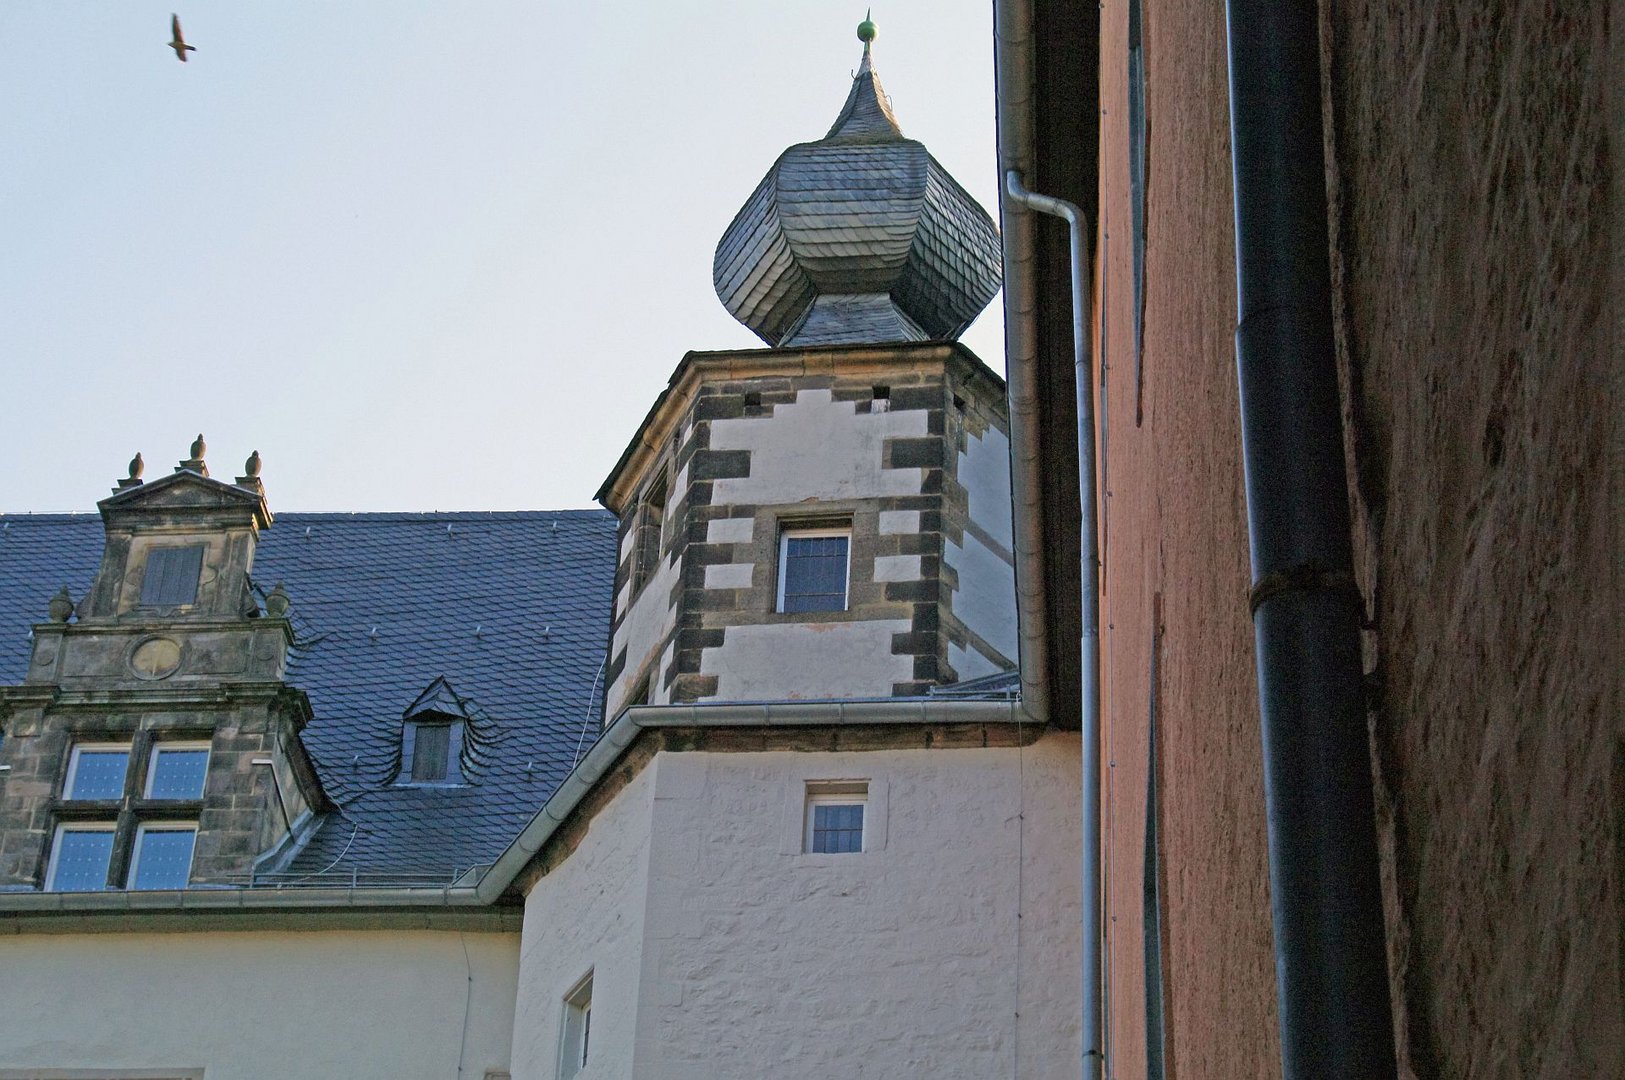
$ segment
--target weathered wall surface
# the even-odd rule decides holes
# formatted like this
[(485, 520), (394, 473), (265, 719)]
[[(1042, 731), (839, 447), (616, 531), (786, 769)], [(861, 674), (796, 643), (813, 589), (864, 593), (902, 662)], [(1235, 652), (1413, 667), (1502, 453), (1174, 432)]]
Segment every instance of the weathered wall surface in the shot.
[(282, 1080), (289, 1077), (345, 1077), (360, 1080), (429, 1080), (507, 1068), (519, 955), (517, 934), (436, 932), (269, 932), (0, 935), (5, 1008), (0, 1011), (0, 1071), (204, 1069), (208, 1080)]
[[(1026, 746), (824, 752), (662, 752), (601, 810), (573, 851), (537, 882), (528, 897), (514, 1059), (514, 1078), (552, 1076), (564, 992), (588, 969), (594, 970), (593, 1075), (689, 1080), (914, 1076), (1039, 1078), (1076, 1076), (1078, 1056), (1078, 741), (1058, 733)], [(868, 781), (866, 851), (842, 855), (802, 854), (806, 783), (826, 780)], [(1015, 743), (1014, 730), (994, 733)]]
[(1330, 4), (1325, 29), (1329, 51), (1343, 358), (1352, 383), (1347, 418), (1356, 463), (1359, 569), (1379, 622), (1370, 658), (1380, 685), (1375, 725), (1401, 1057), (1419, 1077), (1599, 1077), (1625, 1074), (1625, 1005), (1621, 999), (1621, 664), (1618, 576), (1620, 362), (1617, 279), (1607, 273), (1620, 244), (1611, 224), (1607, 89), (1621, 77), (1606, 40), (1609, 4), (1512, 2), (1504, 4)]
[(643, 986), (643, 960), (654, 786), (658, 765), (646, 767), (594, 818), (573, 854), (536, 883), (527, 896), (514, 1027), (513, 1080), (549, 1080), (557, 1075), (566, 994), (590, 971), (593, 975), (593, 1006), (588, 1076), (632, 1077), (640, 994)]
[[(1112, 993), (1109, 1036), (1116, 1076), (1144, 1076), (1146, 1067), (1145, 860), (1149, 725), (1157, 715), (1167, 1074), (1184, 1080), (1272, 1077), (1280, 1073), (1258, 709), (1248, 592), (1250, 579), (1233, 336), (1235, 305), (1224, 6), (1147, 0), (1143, 7), (1149, 132), (1144, 338), (1138, 371), (1134, 352), (1133, 229), (1129, 175), (1127, 2), (1112, 0), (1102, 10), (1102, 226), (1097, 238), (1103, 296), (1104, 430), (1104, 579), (1102, 641), (1108, 891), (1107, 956)], [(1153, 646), (1157, 594), (1163, 607), (1160, 644)]]
[[(862, 1076), (1071, 1077), (1077, 1070), (1076, 986), (1078, 894), (1075, 879), (1077, 740), (1055, 734), (1027, 748), (661, 755), (644, 971), (649, 980), (639, 1024), (638, 1075), (672, 1079)], [(868, 780), (867, 851), (847, 856), (801, 853), (806, 781)]]

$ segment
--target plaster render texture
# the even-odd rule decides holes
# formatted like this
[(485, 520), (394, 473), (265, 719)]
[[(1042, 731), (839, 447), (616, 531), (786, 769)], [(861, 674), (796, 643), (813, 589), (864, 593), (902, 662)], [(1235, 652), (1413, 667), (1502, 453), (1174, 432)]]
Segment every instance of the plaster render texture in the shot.
[(282, 1080), (289, 1077), (342, 1077), (357, 1080), (433, 1080), (507, 1068), (519, 964), (519, 935), (510, 933), (410, 931), (259, 931), (227, 932), (0, 935), (0, 971), (4, 971), (4, 1016), (0, 1020), (0, 1076), (35, 1076), (34, 1070), (203, 1070), (208, 1080)]
[[(754, 753), (662, 752), (593, 820), (575, 850), (536, 883), (528, 898), (513, 1077), (551, 1077), (557, 1053), (562, 994), (589, 968), (595, 969), (594, 1042), (605, 1054), (586, 1075), (684, 1080), (915, 1076), (1041, 1078), (1075, 1077), (1078, 1057), (1078, 739), (1049, 733), (1027, 747)], [(806, 783), (824, 780), (869, 782), (868, 851), (843, 855), (802, 854), (801, 833)]]
[(636, 776), (591, 822), (574, 853), (536, 882), (526, 899), (514, 1024), (512, 1070), (513, 1080), (551, 1080), (557, 1073), (565, 996), (590, 970), (593, 974), (592, 1056), (582, 1077), (632, 1077), (643, 967), (656, 766), (652, 764)]
[(920, 494), (923, 470), (918, 468), (883, 468), (885, 442), (888, 438), (927, 436), (927, 416), (921, 409), (859, 414), (853, 401), (834, 401), (829, 389), (801, 389), (794, 403), (775, 406), (770, 416), (715, 420), (710, 426), (711, 449), (750, 451), (750, 476), (716, 480), (712, 498), (715, 504), (767, 505), (817, 499), (836, 500)]
[(822, 699), (852, 696), (853, 686), (887, 687), (913, 677), (912, 657), (892, 654), (893, 635), (907, 632), (912, 624), (907, 620), (886, 619), (833, 623), (789, 623), (731, 626), (725, 647), (706, 650), (701, 660), (701, 674), (717, 677), (717, 699), (727, 701)]
[(943, 552), (943, 562), (957, 573), (959, 586), (952, 598), (952, 612), (968, 629), (1001, 653), (1004, 658), (1012, 660), (1017, 656), (1018, 639), (1014, 568), (1010, 561), (967, 531), (962, 546), (945, 538)]
[(1008, 551), (1013, 548), (1013, 527), (1009, 437), (996, 427), (988, 427), (980, 433), (966, 432), (965, 449), (958, 455), (957, 477), (967, 491), (969, 516), (972, 522)]

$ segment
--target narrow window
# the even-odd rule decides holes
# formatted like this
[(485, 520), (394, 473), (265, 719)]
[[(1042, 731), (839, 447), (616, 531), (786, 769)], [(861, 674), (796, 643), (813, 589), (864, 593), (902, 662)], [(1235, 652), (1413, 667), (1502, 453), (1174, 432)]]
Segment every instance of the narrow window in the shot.
[(667, 479), (663, 475), (651, 485), (640, 502), (634, 527), (637, 531), (634, 548), (633, 593), (637, 595), (654, 575), (659, 563), (663, 539), (663, 527), (668, 491)]
[(588, 1063), (591, 1045), (591, 1023), (593, 977), (591, 971), (564, 996), (563, 1033), (559, 1074), (562, 1080), (569, 1080), (579, 1074)]
[(127, 745), (76, 745), (71, 753), (67, 779), (64, 786), (64, 798), (71, 800), (114, 800), (124, 797), (131, 748)]
[(874, 386), (872, 390), (871, 407), (871, 413), (882, 413), (890, 410), (890, 386)]
[(850, 527), (786, 529), (781, 533), (778, 608), (780, 612), (814, 612), (846, 610), (848, 602), (848, 583)]
[(48, 868), (46, 889), (52, 891), (104, 891), (108, 886), (109, 865), (114, 844), (114, 824), (64, 825), (58, 828)]
[(161, 744), (155, 747), (149, 765), (145, 791), (145, 798), (164, 800), (196, 800), (202, 797), (206, 778), (210, 748), (205, 744)]
[(436, 783), (445, 781), (447, 777), (451, 726), (447, 724), (418, 724), (416, 728), (412, 757), (412, 781), (420, 783)]
[(140, 604), (144, 606), (167, 607), (190, 605), (196, 601), (204, 548), (200, 544), (181, 547), (153, 548), (148, 555), (142, 585)]
[(141, 890), (186, 888), (189, 880), (197, 828), (194, 823), (149, 823), (138, 826), (129, 879), (129, 888)]
[(808, 784), (806, 804), (805, 851), (809, 853), (857, 853), (864, 851), (864, 830), (867, 790), (867, 782)]

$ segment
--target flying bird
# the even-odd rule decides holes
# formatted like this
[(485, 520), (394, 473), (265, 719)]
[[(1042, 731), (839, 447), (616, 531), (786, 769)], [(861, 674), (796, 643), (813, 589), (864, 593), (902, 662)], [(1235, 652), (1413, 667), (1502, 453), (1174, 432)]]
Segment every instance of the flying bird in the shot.
[(185, 42), (177, 14), (172, 14), (172, 31), (173, 39), (168, 44), (176, 53), (178, 59), (183, 63), (187, 61), (186, 52), (195, 51), (195, 47)]

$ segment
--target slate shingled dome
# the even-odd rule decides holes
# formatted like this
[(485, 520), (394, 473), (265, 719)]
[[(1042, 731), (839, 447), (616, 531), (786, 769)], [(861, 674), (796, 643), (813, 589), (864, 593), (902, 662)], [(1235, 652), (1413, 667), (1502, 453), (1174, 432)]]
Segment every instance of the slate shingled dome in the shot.
[(956, 339), (997, 293), (1002, 277), (999, 234), (991, 218), (917, 141), (904, 138), (873, 69), (868, 43), (846, 103), (824, 139), (791, 147), (779, 158), (723, 235), (714, 256), (713, 277), (716, 291), (728, 311), (772, 346), (820, 345)]

